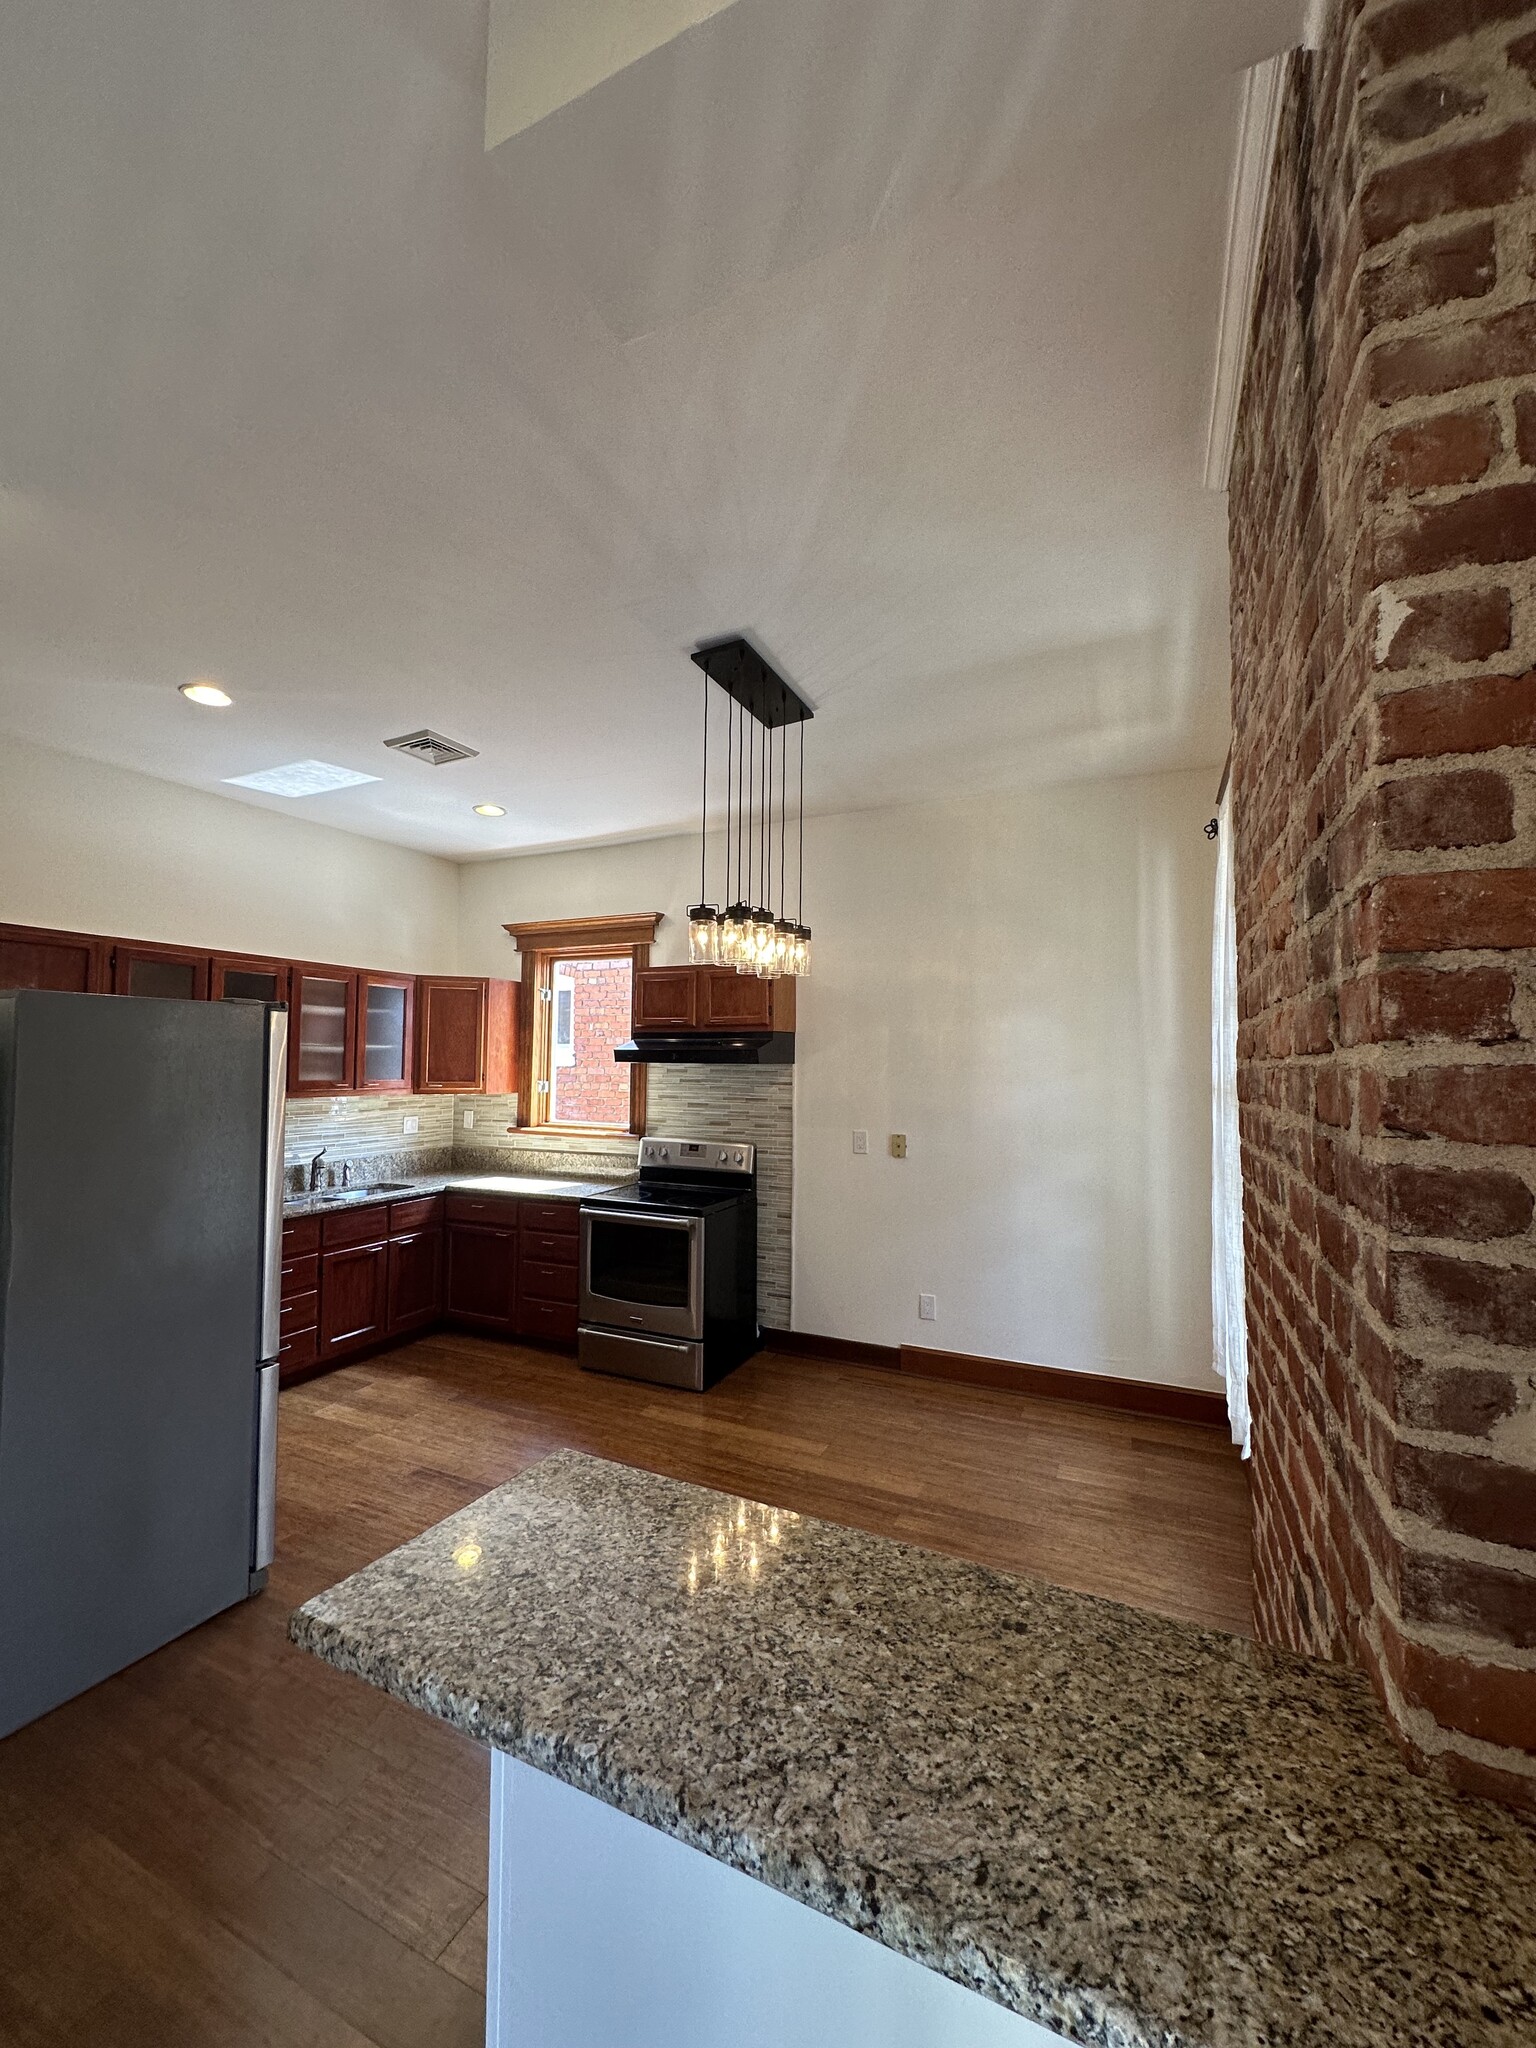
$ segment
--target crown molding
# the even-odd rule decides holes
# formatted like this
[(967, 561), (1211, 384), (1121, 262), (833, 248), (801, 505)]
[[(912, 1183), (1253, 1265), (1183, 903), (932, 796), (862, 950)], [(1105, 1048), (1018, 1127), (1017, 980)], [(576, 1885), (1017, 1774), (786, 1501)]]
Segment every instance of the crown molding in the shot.
[(558, 951), (566, 947), (578, 950), (622, 949), (650, 945), (664, 916), (663, 912), (511, 923), (503, 927), (516, 943), (519, 953)]
[(1216, 360), (1209, 416), (1204, 481), (1209, 490), (1224, 491), (1228, 484), (1250, 338), (1289, 53), (1268, 59), (1245, 73), (1236, 159), (1230, 200)]

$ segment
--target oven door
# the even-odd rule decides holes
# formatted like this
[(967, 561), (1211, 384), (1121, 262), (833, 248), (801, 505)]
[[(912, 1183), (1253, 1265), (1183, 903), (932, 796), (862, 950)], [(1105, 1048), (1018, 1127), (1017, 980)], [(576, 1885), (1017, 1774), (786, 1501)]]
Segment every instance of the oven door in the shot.
[(580, 1225), (580, 1321), (628, 1331), (696, 1340), (704, 1336), (704, 1217), (583, 1207)]

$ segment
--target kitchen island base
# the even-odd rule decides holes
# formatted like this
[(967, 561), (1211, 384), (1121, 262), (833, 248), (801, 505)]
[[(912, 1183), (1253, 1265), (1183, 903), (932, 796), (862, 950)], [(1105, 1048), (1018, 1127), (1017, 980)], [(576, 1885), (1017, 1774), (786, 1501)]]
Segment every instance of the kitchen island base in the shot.
[(500, 1751), (492, 1751), (486, 2048), (721, 2048), (726, 2042), (744, 2048), (1065, 2048), (1064, 2039), (823, 1914)]

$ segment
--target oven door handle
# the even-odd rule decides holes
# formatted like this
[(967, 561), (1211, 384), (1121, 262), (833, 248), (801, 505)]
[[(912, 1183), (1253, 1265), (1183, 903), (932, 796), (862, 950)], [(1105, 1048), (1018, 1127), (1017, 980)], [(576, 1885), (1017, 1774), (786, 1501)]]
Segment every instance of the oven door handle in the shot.
[(579, 1212), (582, 1218), (630, 1224), (648, 1225), (692, 1231), (702, 1223), (702, 1217), (672, 1215), (644, 1210), (618, 1210), (607, 1208), (583, 1208)]

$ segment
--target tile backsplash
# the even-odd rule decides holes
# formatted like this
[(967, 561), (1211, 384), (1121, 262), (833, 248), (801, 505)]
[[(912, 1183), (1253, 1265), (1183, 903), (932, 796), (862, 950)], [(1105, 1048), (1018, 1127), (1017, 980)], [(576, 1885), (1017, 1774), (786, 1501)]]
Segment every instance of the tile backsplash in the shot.
[[(305, 1185), (310, 1158), (323, 1147), (322, 1185), (338, 1184), (345, 1163), (371, 1180), (446, 1172), (520, 1171), (615, 1180), (634, 1173), (638, 1147), (632, 1138), (553, 1139), (513, 1128), (517, 1096), (387, 1096), (290, 1099), (287, 1106), (285, 1160), (290, 1188)], [(657, 1065), (649, 1070), (647, 1135), (749, 1141), (758, 1152), (759, 1317), (765, 1327), (791, 1327), (792, 1200), (794, 1069)], [(409, 1117), (419, 1122), (413, 1135), (402, 1128)]]
[[(307, 1179), (310, 1158), (323, 1147), (322, 1185), (339, 1183), (343, 1165), (364, 1166), (372, 1177), (386, 1178), (448, 1171), (452, 1164), (454, 1099), (444, 1095), (300, 1097), (287, 1100), (285, 1123), (285, 1166), (290, 1187)], [(420, 1128), (407, 1136), (404, 1122), (415, 1117)]]
[(786, 1331), (791, 1325), (794, 1067), (739, 1067), (653, 1065), (648, 1072), (647, 1135), (743, 1141), (756, 1145), (758, 1174), (759, 1320), (765, 1326)]

